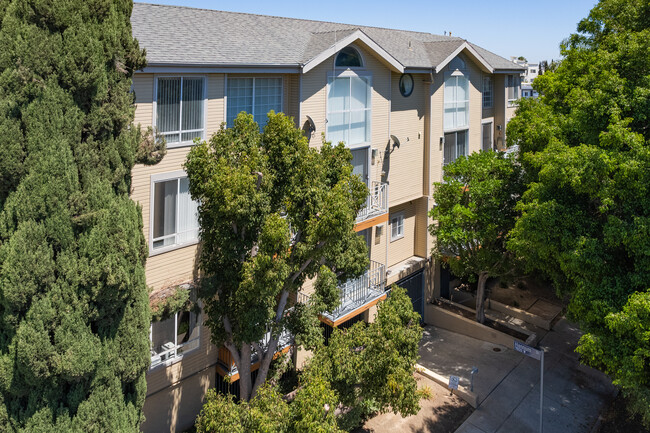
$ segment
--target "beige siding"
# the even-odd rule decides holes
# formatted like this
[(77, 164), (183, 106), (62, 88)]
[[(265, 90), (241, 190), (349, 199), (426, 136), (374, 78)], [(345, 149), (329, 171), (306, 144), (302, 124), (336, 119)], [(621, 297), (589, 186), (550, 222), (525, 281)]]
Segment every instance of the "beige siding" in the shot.
[[(151, 176), (155, 174), (169, 173), (183, 169), (183, 164), (191, 146), (168, 149), (168, 153), (159, 164), (150, 166), (136, 165), (132, 173), (132, 185), (131, 198), (142, 206), (143, 224), (143, 229), (148, 246), (149, 245), (151, 210)], [(184, 247), (171, 251), (155, 255), (148, 258), (145, 269), (148, 285), (155, 289), (165, 285), (185, 281), (192, 278), (195, 274), (194, 262), (197, 251), (196, 245)]]
[[(438, 182), (442, 180), (442, 171), (444, 150), (440, 143), (440, 137), (444, 137), (444, 89), (445, 71), (440, 72), (434, 76), (434, 92), (431, 98), (431, 114), (432, 118), (431, 127), (431, 182)], [(483, 117), (482, 100), (482, 81), (484, 73), (466, 56), (462, 56), (467, 66), (470, 82), (469, 90), (470, 94), (469, 102), (470, 106), (469, 111), (469, 153), (480, 151), (481, 147), (481, 121)], [(497, 98), (496, 94), (498, 93), (497, 82), (494, 83), (495, 99), (495, 106), (497, 103)]]
[(428, 235), (428, 211), (427, 206), (428, 202), (427, 197), (422, 197), (414, 202), (415, 204), (415, 228), (414, 235), (415, 239), (414, 254), (421, 257), (427, 257), (430, 253), (430, 248), (427, 241)]
[[(387, 239), (389, 243), (388, 248), (388, 267), (392, 266), (414, 255), (416, 215), (416, 208), (413, 202), (408, 202), (390, 209), (389, 222), (387, 229)], [(390, 218), (395, 214), (403, 211), (404, 217), (404, 237), (393, 241), (390, 240), (391, 232)]]
[(154, 78), (153, 74), (135, 74), (133, 78), (133, 90), (135, 94), (136, 108), (134, 122), (135, 125), (141, 124), (144, 128), (152, 125), (153, 117), (153, 98)]
[[(372, 106), (371, 119), (371, 148), (376, 149), (379, 153), (383, 153), (387, 145), (389, 136), (390, 89), (390, 70), (382, 63), (368, 50), (362, 46), (356, 45), (362, 55), (365, 62), (365, 68), (362, 74), (368, 73), (372, 74), (372, 85), (371, 102)], [(322, 136), (326, 131), (327, 89), (327, 74), (333, 70), (334, 57), (330, 57), (302, 77), (302, 101), (300, 125), (304, 124), (308, 116), (312, 117), (317, 130), (310, 136), (310, 145), (317, 147), (322, 143)], [(382, 168), (381, 158), (377, 158), (374, 165), (370, 166), (370, 180), (379, 180)]]
[(399, 90), (399, 81), (401, 74), (396, 73), (392, 75), (392, 98), (390, 118), (390, 135), (394, 135), (400, 142), (399, 148), (391, 142), (387, 144), (383, 153), (384, 159), (381, 170), (387, 175), (383, 178), (389, 185), (389, 197), (390, 207), (421, 196), (424, 188), (424, 128), (425, 108), (429, 85), (424, 81), (429, 81), (429, 75), (413, 74), (414, 84), (413, 93), (408, 97), (403, 97)]
[(303, 127), (299, 123), (299, 99), (300, 101), (299, 89), (300, 83), (298, 74), (288, 74), (284, 76), (284, 83), (286, 96), (285, 101), (285, 114), (294, 118), (295, 123), (298, 128)]
[(223, 101), (224, 95), (224, 74), (208, 74), (207, 97), (208, 98), (206, 111), (206, 139), (209, 139), (213, 134), (217, 132), (224, 120), (224, 105)]

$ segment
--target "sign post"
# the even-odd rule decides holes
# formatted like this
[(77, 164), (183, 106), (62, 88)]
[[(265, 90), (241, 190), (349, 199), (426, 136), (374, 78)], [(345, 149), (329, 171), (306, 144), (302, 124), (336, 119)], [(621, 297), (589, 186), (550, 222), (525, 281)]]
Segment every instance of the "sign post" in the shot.
[(515, 340), (514, 343), (514, 350), (534, 359), (538, 359), (541, 363), (540, 368), (541, 368), (540, 375), (540, 408), (539, 429), (540, 433), (543, 433), (543, 385), (544, 379), (544, 351), (540, 349), (537, 349)]
[(450, 375), (449, 379), (449, 383), (448, 388), (453, 391), (455, 389), (457, 390), (459, 386), (459, 378), (458, 376)]

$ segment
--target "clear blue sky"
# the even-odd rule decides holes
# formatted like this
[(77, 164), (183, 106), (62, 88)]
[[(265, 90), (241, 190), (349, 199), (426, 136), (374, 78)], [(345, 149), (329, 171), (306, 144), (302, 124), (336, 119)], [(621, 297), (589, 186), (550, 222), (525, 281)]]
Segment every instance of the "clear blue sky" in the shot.
[(205, 0), (149, 0), (148, 3), (169, 4), (202, 8), (336, 22), (428, 32), (438, 34), (451, 31), (453, 36), (462, 37), (476, 44), (507, 58), (511, 56), (524, 56), (531, 62), (560, 58), (559, 43), (570, 34), (575, 32), (578, 21), (586, 16), (598, 0), (532, 0), (528, 1), (500, 0), (487, 1), (483, 0), (450, 1), (430, 0), (391, 1), (379, 0), (372, 2), (349, 0), (328, 0), (315, 2), (310, 0), (268, 0), (264, 1), (236, 0), (209, 1)]

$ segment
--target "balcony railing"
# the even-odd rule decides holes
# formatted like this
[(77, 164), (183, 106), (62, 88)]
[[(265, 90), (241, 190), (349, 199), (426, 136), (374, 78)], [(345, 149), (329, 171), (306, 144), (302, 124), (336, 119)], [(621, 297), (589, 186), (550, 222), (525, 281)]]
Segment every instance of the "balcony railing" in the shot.
[(371, 260), (369, 268), (365, 273), (358, 277), (347, 281), (339, 286), (340, 294), (340, 304), (334, 311), (323, 313), (325, 317), (333, 322), (384, 295), (386, 282), (385, 265)]
[(359, 223), (374, 217), (388, 213), (388, 185), (385, 183), (373, 181), (369, 188), (369, 193), (364, 206), (358, 213), (356, 222)]

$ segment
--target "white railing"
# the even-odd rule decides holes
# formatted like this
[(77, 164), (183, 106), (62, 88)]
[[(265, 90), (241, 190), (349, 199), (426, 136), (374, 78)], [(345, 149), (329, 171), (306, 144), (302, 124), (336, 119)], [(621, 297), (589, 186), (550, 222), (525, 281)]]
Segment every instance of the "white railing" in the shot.
[(324, 316), (333, 321), (334, 321), (372, 301), (380, 297), (385, 293), (386, 287), (386, 282), (385, 265), (371, 260), (369, 268), (365, 273), (358, 277), (347, 281), (339, 286), (340, 305), (333, 311), (324, 313)]
[(382, 182), (372, 181), (369, 189), (369, 193), (364, 206), (359, 212), (357, 216), (357, 223), (361, 222), (374, 217), (384, 214), (388, 212), (388, 185)]

